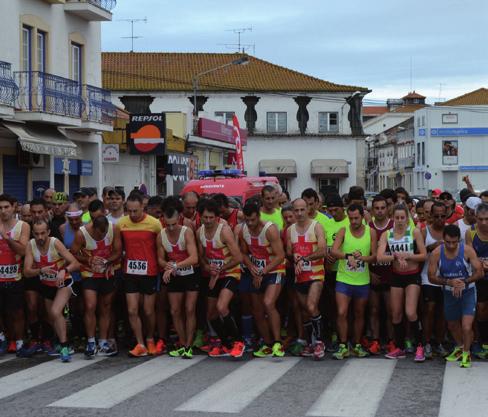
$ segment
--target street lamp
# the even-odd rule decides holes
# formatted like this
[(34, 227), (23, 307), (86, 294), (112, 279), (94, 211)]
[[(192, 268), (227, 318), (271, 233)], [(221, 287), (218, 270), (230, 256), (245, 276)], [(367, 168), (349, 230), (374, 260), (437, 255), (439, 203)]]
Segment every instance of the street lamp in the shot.
[(222, 65), (199, 73), (193, 76), (192, 80), (193, 92), (193, 128), (194, 134), (196, 134), (197, 128), (198, 113), (197, 106), (197, 100), (198, 82), (199, 78), (210, 73), (229, 67), (235, 65), (245, 65), (249, 63), (249, 59), (247, 56), (243, 56), (230, 62)]

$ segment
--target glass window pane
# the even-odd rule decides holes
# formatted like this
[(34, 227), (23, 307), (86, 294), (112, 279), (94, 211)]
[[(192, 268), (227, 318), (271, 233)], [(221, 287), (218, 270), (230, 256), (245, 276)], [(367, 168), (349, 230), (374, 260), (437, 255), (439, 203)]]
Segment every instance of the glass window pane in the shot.
[(276, 130), (276, 113), (268, 112), (267, 115), (267, 131), (270, 132), (275, 132)]
[(282, 113), (278, 113), (278, 132), (282, 133), (286, 133), (287, 129), (287, 114), (283, 112)]

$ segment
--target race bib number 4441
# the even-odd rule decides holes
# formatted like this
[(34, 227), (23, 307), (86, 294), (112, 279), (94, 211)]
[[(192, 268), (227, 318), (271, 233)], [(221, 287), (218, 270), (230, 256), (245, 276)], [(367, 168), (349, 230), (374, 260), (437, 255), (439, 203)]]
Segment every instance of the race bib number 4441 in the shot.
[(147, 261), (137, 260), (128, 260), (127, 263), (126, 273), (130, 275), (147, 275), (148, 269), (148, 263)]

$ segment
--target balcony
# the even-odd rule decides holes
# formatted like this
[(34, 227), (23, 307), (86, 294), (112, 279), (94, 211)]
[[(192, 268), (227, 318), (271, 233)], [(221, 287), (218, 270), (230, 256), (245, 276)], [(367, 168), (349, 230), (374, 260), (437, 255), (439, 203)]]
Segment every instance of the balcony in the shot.
[(77, 16), (85, 20), (92, 21), (112, 21), (112, 12), (111, 12), (116, 5), (116, 0), (66, 0), (64, 8), (66, 12)]
[(0, 61), (0, 117), (12, 117), (14, 114), (14, 105), (19, 93), (19, 89), (12, 76), (11, 69), (11, 64), (6, 62)]
[(49, 123), (67, 126), (81, 126), (81, 118), (84, 108), (84, 104), (82, 96), (81, 85), (75, 81), (55, 75), (37, 71), (20, 71), (14, 73), (14, 79), (19, 88), (19, 94), (15, 104), (16, 112), (16, 118), (20, 120)]
[(399, 170), (400, 169), (413, 168), (415, 165), (415, 157), (413, 156), (408, 156), (410, 157), (403, 158), (399, 158), (398, 163)]
[(113, 129), (113, 124), (116, 114), (115, 106), (110, 102), (110, 91), (89, 85), (84, 85), (84, 91), (85, 107), (82, 116), (81, 130), (90, 131), (104, 131), (111, 132)]

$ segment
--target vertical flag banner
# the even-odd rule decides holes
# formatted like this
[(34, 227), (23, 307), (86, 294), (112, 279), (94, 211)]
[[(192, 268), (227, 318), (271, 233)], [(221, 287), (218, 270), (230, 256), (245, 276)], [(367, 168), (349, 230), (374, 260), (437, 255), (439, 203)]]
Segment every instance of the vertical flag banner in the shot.
[(237, 169), (244, 171), (244, 164), (242, 146), (240, 132), (240, 128), (238, 120), (236, 115), (234, 115), (233, 118), (233, 137), (235, 142), (236, 150), (236, 161)]

